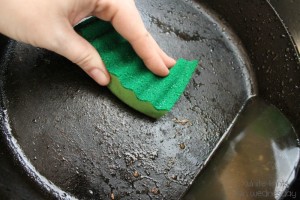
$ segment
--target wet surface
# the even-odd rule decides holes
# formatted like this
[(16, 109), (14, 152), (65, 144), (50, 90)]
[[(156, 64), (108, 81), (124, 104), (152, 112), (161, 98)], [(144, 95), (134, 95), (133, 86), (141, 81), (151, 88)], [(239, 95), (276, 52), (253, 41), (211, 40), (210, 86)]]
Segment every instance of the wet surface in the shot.
[(239, 41), (226, 25), (213, 18), (211, 14), (197, 4), (180, 1), (167, 1), (168, 9), (157, 1), (140, 1), (138, 5), (147, 26), (164, 49), (176, 58), (199, 59), (201, 63), (182, 97), (169, 114), (156, 122), (132, 110), (120, 102), (107, 89), (97, 85), (77, 67), (64, 59), (46, 51), (18, 43), (10, 45), (14, 53), (5, 73), (6, 79), (5, 84), (7, 112), (13, 136), (34, 168), (42, 175), (64, 191), (80, 199), (104, 199), (113, 197), (117, 199), (153, 199), (157, 198), (176, 199), (184, 192), (201, 168), (203, 163), (242, 106), (255, 91), (254, 81), (251, 77), (249, 62)]
[(299, 10), (300, 6), (300, 1), (298, 0), (287, 0), (289, 1), (283, 0), (270, 0), (270, 2), (275, 9), (276, 10), (291, 34), (292, 35), (296, 45), (297, 45), (298, 49), (300, 48), (300, 14)]
[(292, 125), (282, 113), (275, 107), (267, 104), (260, 99), (255, 98), (250, 100), (238, 117), (227, 137), (225, 137), (222, 143), (215, 153), (211, 160), (194, 182), (190, 189), (182, 199), (185, 200), (210, 199), (222, 200), (223, 199), (238, 200), (242, 199), (247, 200), (276, 200), (288, 197), (294, 199), (300, 198), (298, 192), (292, 192), (287, 190), (296, 176), (299, 169), (300, 141)]
[[(271, 0), (270, 2), (283, 20), (283, 22), (288, 29), (292, 36), (299, 53), (300, 47), (300, 14), (299, 10), (300, 6), (300, 1), (298, 0), (292, 0), (288, 1), (284, 0)], [(291, 195), (297, 193), (299, 199), (300, 178), (300, 173), (298, 173), (297, 177), (294, 182), (290, 185), (291, 187), (289, 191)], [(283, 200), (287, 200), (296, 199), (292, 197), (294, 196), (289, 196), (287, 195)]]
[[(205, 159), (233, 118), (246, 98), (257, 91), (250, 79), (251, 71), (241, 43), (232, 32), (237, 32), (243, 35), (243, 43), (248, 40), (247, 53), (260, 75), (259, 80), (262, 93), (277, 104), (292, 118), (290, 110), (281, 105), (293, 105), (294, 98), (286, 101), (284, 93), (293, 96), (291, 92), (298, 86), (294, 61), (293, 44), (286, 45), (289, 36), (278, 25), (271, 32), (258, 34), (267, 24), (271, 26), (276, 24), (276, 16), (267, 11), (252, 14), (242, 19), (247, 26), (243, 26), (238, 19), (234, 20), (236, 26), (244, 27), (245, 31), (238, 30), (232, 31), (223, 19), (212, 18), (215, 14), (193, 2), (174, 1), (161, 4), (157, 1), (137, 1), (138, 5), (147, 26), (163, 48), (175, 57), (199, 58), (201, 63), (188, 89), (174, 110), (159, 122), (155, 122), (129, 109), (112, 97), (107, 90), (98, 86), (76, 67), (64, 59), (45, 51), (20, 44), (12, 45), (8, 53), (16, 51), (12, 56), (9, 70), (6, 74), (10, 80), (7, 87), (15, 90), (8, 90), (7, 100), (8, 112), (14, 135), (32, 164), (37, 168), (40, 173), (68, 192), (83, 198), (90, 199), (100, 198), (107, 199), (153, 199), (158, 198), (177, 199), (178, 195), (188, 187), (189, 181), (193, 179)], [(245, 10), (235, 8), (236, 3), (229, 2), (227, 9), (220, 13), (229, 13), (229, 18), (236, 13), (245, 13)], [(255, 7), (254, 12), (264, 7), (264, 3), (255, 3), (245, 6), (246, 2), (242, 2), (241, 7)], [(274, 84), (272, 88), (264, 88), (264, 85), (271, 85), (272, 80)], [(268, 43), (268, 37), (272, 37), (273, 46)], [(136, 127), (129, 127), (128, 118)], [(279, 67), (271, 67), (276, 60)], [(149, 124), (155, 124), (156, 128), (150, 128)], [(280, 76), (276, 76), (276, 71), (281, 71)], [(5, 196), (13, 193), (6, 190)], [(34, 191), (29, 186), (26, 191)], [(159, 161), (160, 165), (152, 165)], [(14, 194), (21, 190), (15, 189)], [(257, 36), (253, 41), (253, 35)], [(245, 95), (240, 99), (240, 95)]]
[(0, 174), (0, 199), (20, 199), (21, 197), (24, 199), (42, 199), (46, 197), (43, 194), (38, 192), (38, 188), (34, 186), (34, 184), (28, 180), (24, 178), (24, 174), (21, 173), (21, 169), (13, 162), (9, 153), (5, 147), (5, 145), (4, 141), (0, 139)]

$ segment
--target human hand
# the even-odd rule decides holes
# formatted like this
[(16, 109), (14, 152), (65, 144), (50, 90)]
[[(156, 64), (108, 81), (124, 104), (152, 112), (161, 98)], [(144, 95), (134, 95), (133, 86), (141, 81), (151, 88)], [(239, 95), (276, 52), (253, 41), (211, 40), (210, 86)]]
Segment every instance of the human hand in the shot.
[(100, 85), (106, 85), (110, 82), (110, 77), (98, 52), (84, 39), (74, 31), (73, 26), (86, 17), (92, 15), (106, 21), (110, 21), (114, 27), (123, 37), (129, 41), (136, 52), (143, 60), (146, 66), (154, 73), (160, 76), (166, 76), (169, 72), (168, 68), (172, 67), (176, 61), (165, 54), (158, 45), (146, 29), (137, 10), (133, 0), (0, 0), (0, 33), (8, 36), (14, 39), (30, 44), (37, 47), (41, 47), (55, 52), (67, 58), (78, 65)]

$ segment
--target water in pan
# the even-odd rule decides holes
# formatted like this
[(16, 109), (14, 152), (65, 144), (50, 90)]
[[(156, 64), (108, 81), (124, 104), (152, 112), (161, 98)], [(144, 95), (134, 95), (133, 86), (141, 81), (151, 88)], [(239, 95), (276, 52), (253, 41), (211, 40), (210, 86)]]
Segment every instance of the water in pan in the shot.
[(241, 199), (250, 200), (266, 199), (267, 200), (274, 200), (286, 198), (291, 199), (299, 199), (299, 193), (287, 190), (295, 178), (299, 169), (300, 144), (296, 132), (292, 125), (284, 115), (275, 107), (266, 103), (260, 99), (254, 97), (247, 105), (238, 117), (230, 132), (215, 153), (211, 160), (201, 173), (195, 180), (194, 183), (182, 199), (187, 200), (212, 199), (220, 200), (224, 199), (237, 200)]
[(104, 199), (108, 198), (137, 199), (161, 198), (176, 199), (183, 193), (199, 171), (204, 161), (208, 156), (247, 99), (255, 92), (247, 58), (237, 38), (231, 33), (229, 28), (198, 5), (181, 1), (170, 1), (162, 3), (158, 1), (138, 1), (137, 5), (148, 28), (163, 48), (175, 58), (200, 59), (200, 65), (182, 97), (170, 113), (158, 121), (154, 121), (132, 110), (121, 103), (106, 89), (97, 85), (77, 67), (66, 60), (54, 54), (19, 43), (15, 45), (7, 69), (5, 86), (6, 104), (13, 136), (28, 159), (38, 172), (63, 190), (80, 199)]

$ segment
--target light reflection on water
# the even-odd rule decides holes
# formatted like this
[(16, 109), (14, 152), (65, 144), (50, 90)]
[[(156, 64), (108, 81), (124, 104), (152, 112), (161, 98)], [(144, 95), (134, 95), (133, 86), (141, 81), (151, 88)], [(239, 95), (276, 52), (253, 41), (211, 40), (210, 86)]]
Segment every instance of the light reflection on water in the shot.
[(252, 99), (241, 113), (229, 134), (225, 138), (209, 162), (195, 180), (194, 183), (183, 197), (184, 200), (196, 200), (200, 199), (209, 200), (247, 200), (260, 199), (269, 200), (278, 199), (288, 196), (295, 199), (299, 194), (286, 191), (296, 175), (299, 157), (299, 145), (297, 141), (297, 136), (294, 129), (291, 124), (278, 109), (258, 99)]

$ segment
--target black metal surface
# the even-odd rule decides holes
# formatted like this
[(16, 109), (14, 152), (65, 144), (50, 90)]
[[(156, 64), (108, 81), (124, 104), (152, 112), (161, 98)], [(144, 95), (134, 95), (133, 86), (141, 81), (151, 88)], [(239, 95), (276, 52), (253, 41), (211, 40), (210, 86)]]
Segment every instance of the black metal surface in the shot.
[(0, 172), (1, 170), (0, 179), (0, 199), (6, 200), (13, 199), (17, 200), (20, 199), (41, 199), (45, 198), (45, 194), (38, 193), (39, 189), (34, 184), (27, 179), (26, 180), (26, 175), (22, 173), (22, 169), (21, 169), (17, 166), (15, 164), (12, 160), (10, 154), (6, 148), (5, 147), (4, 142), (1, 138), (0, 141)]
[[(99, 87), (80, 70), (68, 61), (48, 52), (18, 43), (13, 43), (10, 48), (14, 52), (4, 73), (5, 79), (4, 89), (6, 97), (6, 106), (13, 135), (29, 160), (38, 172), (63, 190), (81, 199), (104, 198), (113, 193), (116, 198), (146, 199), (154, 197), (175, 199), (184, 192), (205, 160), (246, 100), (254, 93), (253, 82), (250, 77), (248, 61), (238, 40), (230, 34), (229, 28), (209, 17), (202, 8), (180, 1), (169, 1), (162, 5), (157, 1), (141, 1), (138, 5), (149, 28), (160, 44), (171, 54), (176, 57), (182, 56), (188, 59), (201, 59), (201, 63), (185, 93), (175, 107), (168, 115), (157, 121), (153, 121), (133, 111), (122, 104), (104, 88)], [(178, 121), (186, 119), (190, 122), (183, 125)], [(52, 192), (51, 186), (45, 185), (48, 189)], [(168, 4), (169, 10), (163, 7)], [(32, 174), (34, 170), (28, 169)]]
[(281, 109), (284, 114), (288, 116), (298, 132), (300, 132), (300, 101), (300, 72), (299, 57), (295, 45), (291, 40), (289, 35), (276, 14), (269, 5), (268, 1), (221, 1), (213, 0), (205, 3), (221, 15), (230, 24), (234, 31), (239, 36), (246, 48), (256, 75), (258, 84), (259, 95), (269, 102)]
[[(292, 36), (299, 51), (300, 47), (300, 14), (299, 10), (300, 6), (300, 0), (287, 1), (283, 0), (271, 0), (270, 2), (274, 7), (280, 16), (283, 20), (284, 23), (288, 29)], [(292, 193), (296, 193), (299, 195), (297, 196), (299, 199), (300, 178), (300, 173), (298, 173), (298, 176), (292, 185), (289, 191)], [(288, 196), (283, 200), (289, 200), (294, 199), (293, 197), (289, 196)]]
[[(299, 80), (299, 66), (295, 61), (295, 49), (277, 17), (266, 2), (262, 1), (223, 3), (219, 1), (209, 1), (213, 9), (202, 7), (203, 3), (178, 1), (137, 1), (138, 6), (148, 27), (163, 48), (175, 57), (181, 56), (189, 59), (200, 58), (201, 64), (186, 92), (171, 113), (160, 120), (155, 122), (131, 110), (117, 100), (104, 88), (99, 87), (74, 65), (57, 55), (19, 43), (11, 43), (9, 47), (3, 48), (2, 56), (6, 54), (1, 63), (4, 79), (5, 103), (13, 135), (24, 152), (38, 172), (64, 190), (81, 199), (110, 198), (112, 193), (118, 199), (140, 199), (158, 198), (175, 199), (183, 193), (220, 137), (225, 131), (241, 107), (250, 96), (256, 93), (255, 81), (249, 63), (255, 69), (260, 95), (283, 110), (295, 126), (299, 130)], [(53, 192), (51, 183), (40, 183), (41, 186)], [(9, 143), (14, 154), (18, 154), (13, 143)], [(184, 126), (179, 122), (184, 119), (190, 120)], [(36, 171), (29, 167), (27, 170), (34, 174)], [(8, 131), (5, 140), (10, 140)], [(225, 22), (221, 16), (227, 16)], [(1, 40), (6, 43), (6, 39)]]

